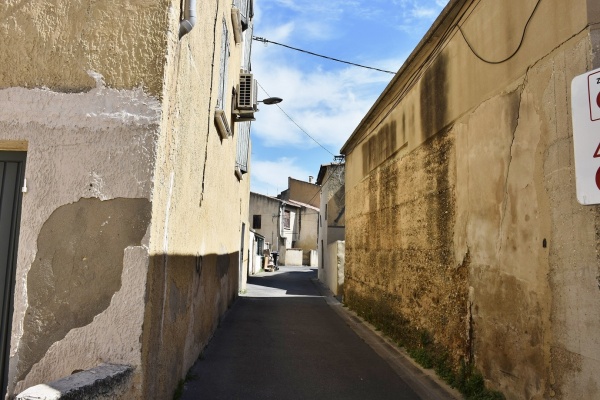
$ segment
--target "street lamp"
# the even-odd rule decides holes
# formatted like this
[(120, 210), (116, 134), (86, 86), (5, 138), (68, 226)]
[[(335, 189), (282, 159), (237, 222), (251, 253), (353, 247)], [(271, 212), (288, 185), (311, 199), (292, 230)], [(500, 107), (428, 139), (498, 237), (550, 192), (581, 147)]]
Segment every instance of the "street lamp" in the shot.
[(271, 105), (280, 103), (284, 100), (282, 98), (276, 97), (270, 97), (258, 102), (267, 105)]

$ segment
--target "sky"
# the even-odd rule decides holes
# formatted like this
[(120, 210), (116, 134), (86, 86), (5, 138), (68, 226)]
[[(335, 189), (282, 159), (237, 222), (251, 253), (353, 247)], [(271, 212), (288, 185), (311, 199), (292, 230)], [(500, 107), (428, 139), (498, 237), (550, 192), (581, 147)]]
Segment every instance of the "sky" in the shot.
[[(330, 163), (392, 78), (392, 74), (361, 68), (324, 59), (276, 45), (254, 41), (252, 49), (252, 71), (259, 84), (258, 100), (273, 96), (283, 98), (283, 102), (278, 105), (260, 105), (251, 128), (252, 146), (250, 174), (252, 191), (273, 196), (286, 189), (288, 177), (306, 181), (312, 176), (316, 178), (321, 165)], [(448, 2), (446, 0), (254, 0), (254, 36), (338, 59), (394, 72), (398, 70)]]

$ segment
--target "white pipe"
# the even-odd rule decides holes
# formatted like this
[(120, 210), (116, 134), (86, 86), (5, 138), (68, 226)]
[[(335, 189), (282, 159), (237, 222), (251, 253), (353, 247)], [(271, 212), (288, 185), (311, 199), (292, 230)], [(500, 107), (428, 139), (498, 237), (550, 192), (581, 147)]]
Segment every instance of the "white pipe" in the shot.
[(179, 40), (185, 35), (191, 31), (195, 25), (196, 21), (196, 0), (186, 0), (186, 8), (184, 12), (184, 20), (180, 21), (179, 36)]

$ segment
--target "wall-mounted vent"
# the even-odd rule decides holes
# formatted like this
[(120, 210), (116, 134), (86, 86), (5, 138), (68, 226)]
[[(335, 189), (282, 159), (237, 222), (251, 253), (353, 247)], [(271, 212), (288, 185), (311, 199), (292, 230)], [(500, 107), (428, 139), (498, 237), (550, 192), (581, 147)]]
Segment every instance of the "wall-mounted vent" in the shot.
[(240, 113), (254, 113), (257, 109), (257, 85), (252, 73), (240, 73), (240, 80), (237, 89), (237, 93), (236, 110)]
[(215, 124), (217, 128), (218, 132), (222, 139), (227, 139), (232, 135), (231, 130), (224, 111), (218, 108), (215, 112)]

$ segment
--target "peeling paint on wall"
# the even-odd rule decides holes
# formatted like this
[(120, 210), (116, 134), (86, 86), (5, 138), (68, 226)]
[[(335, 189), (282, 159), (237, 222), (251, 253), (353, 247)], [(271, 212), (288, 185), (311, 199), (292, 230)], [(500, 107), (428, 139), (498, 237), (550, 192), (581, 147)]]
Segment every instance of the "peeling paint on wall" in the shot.
[(38, 238), (38, 252), (27, 277), (28, 308), (24, 319), (24, 333), (21, 341), (18, 380), (23, 379), (35, 363), (41, 359), (52, 344), (62, 339), (71, 330), (89, 324), (95, 316), (107, 308), (113, 295), (120, 289), (124, 250), (130, 246), (139, 246), (146, 232), (150, 219), (150, 202), (145, 199), (117, 199), (106, 201), (95, 199), (82, 199), (76, 203), (59, 207), (44, 224)]

